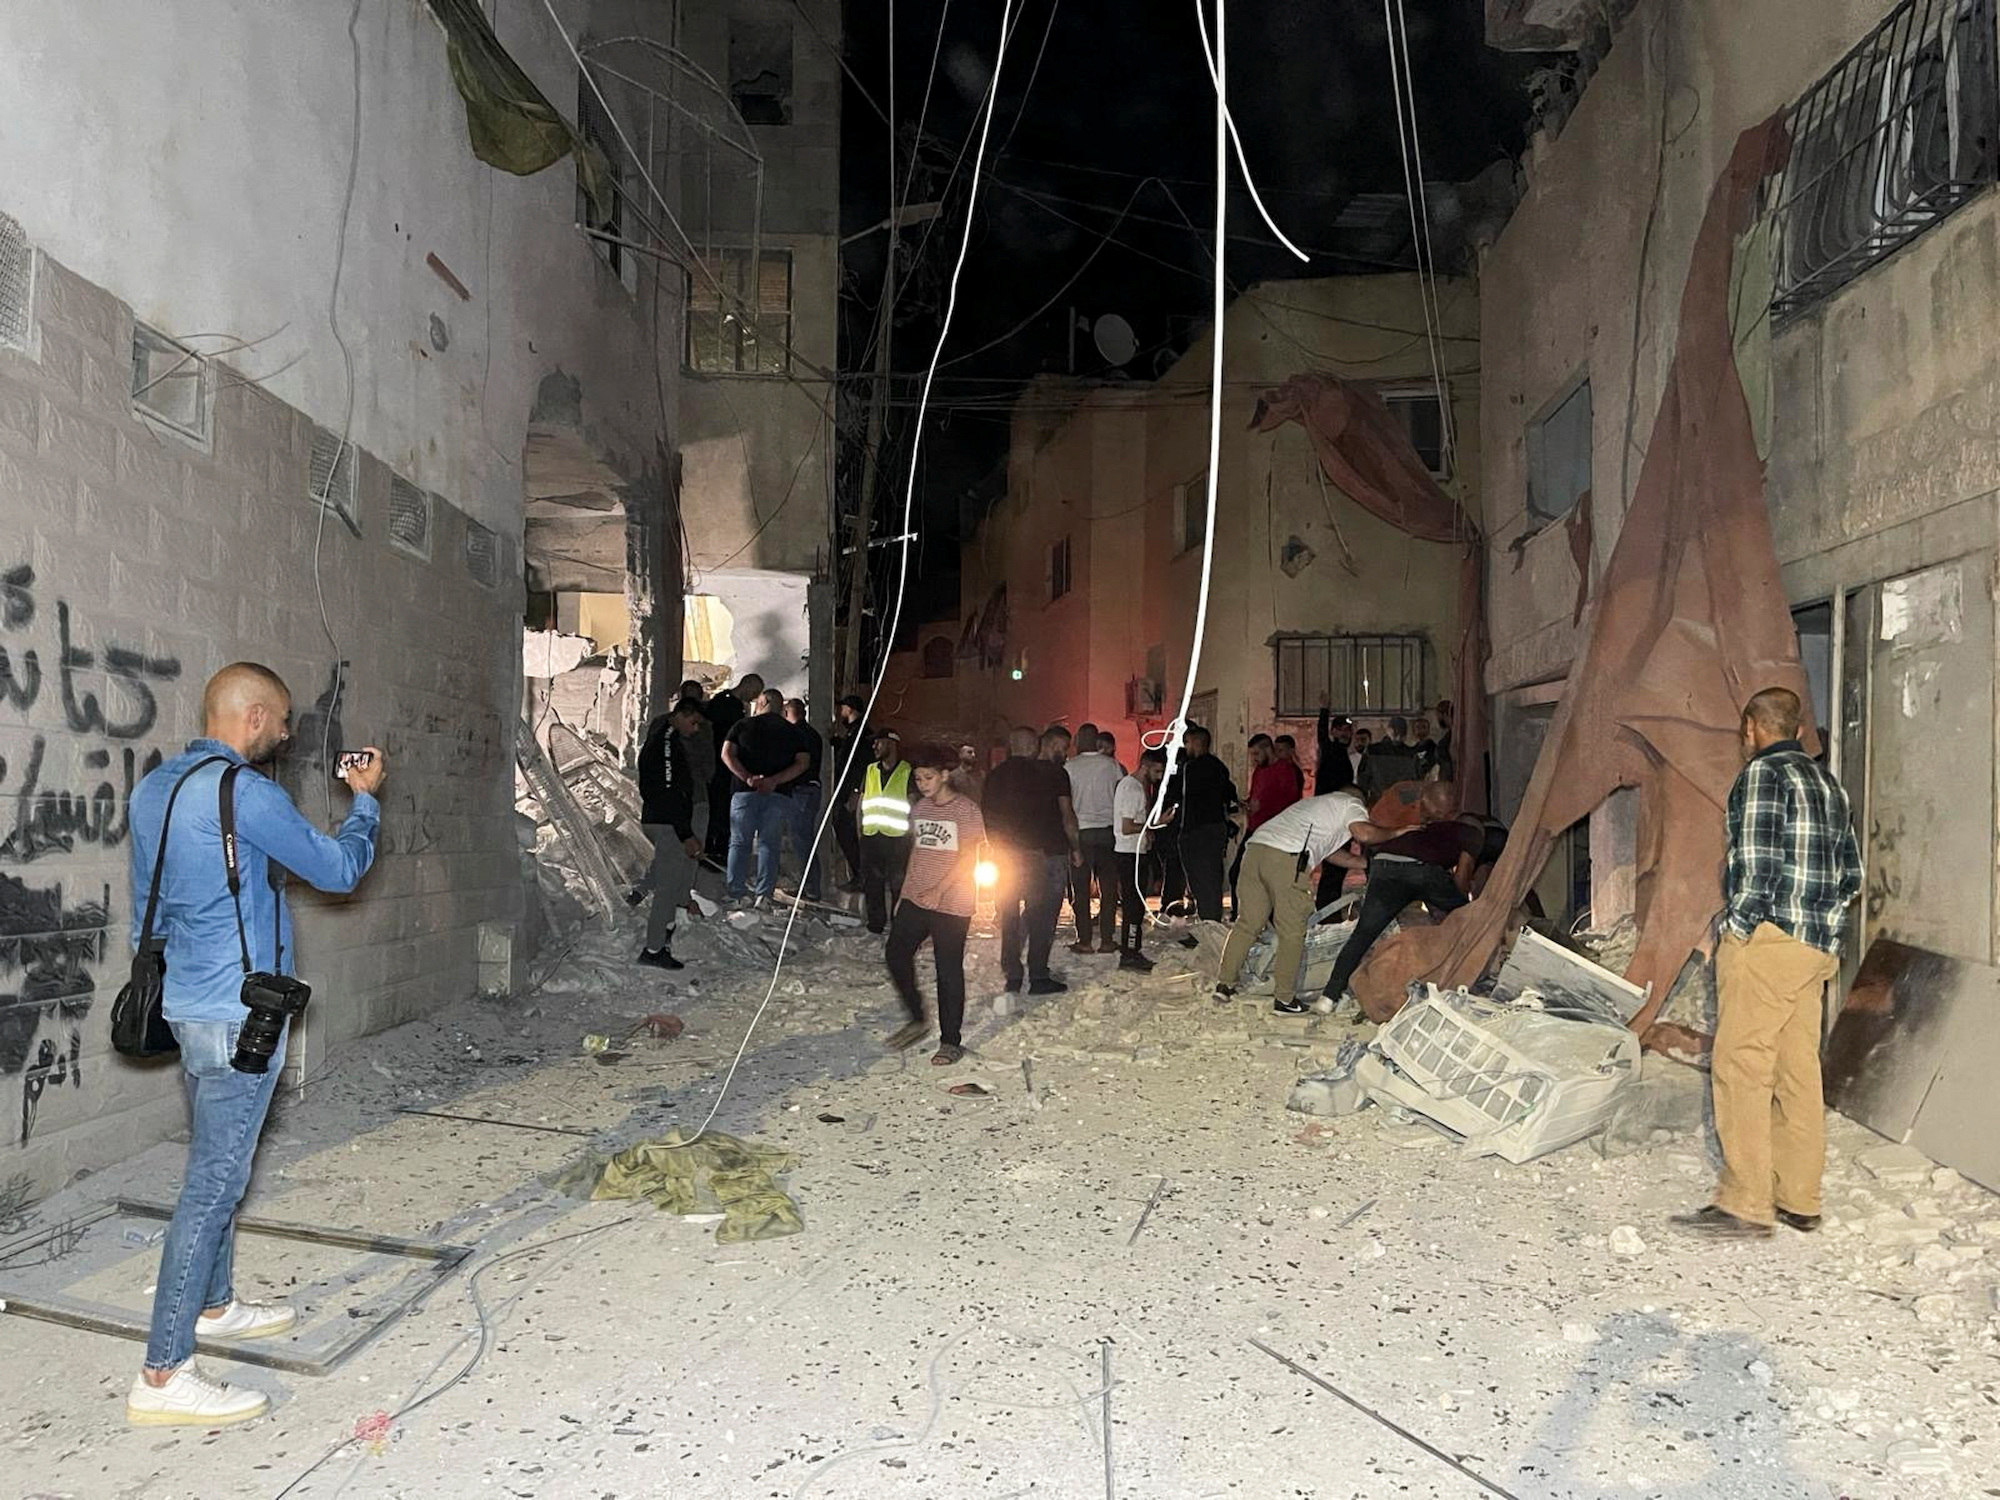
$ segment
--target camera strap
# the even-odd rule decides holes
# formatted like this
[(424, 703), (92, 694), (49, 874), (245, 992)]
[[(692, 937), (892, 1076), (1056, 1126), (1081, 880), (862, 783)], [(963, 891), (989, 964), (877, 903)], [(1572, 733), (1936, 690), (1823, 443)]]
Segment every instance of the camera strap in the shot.
[(181, 791), (192, 776), (208, 764), (222, 762), (227, 758), (220, 756), (208, 756), (198, 761), (181, 776), (171, 791), (161, 827), (149, 892), (142, 924), (140, 941), (142, 950), (151, 940), (159, 903), (173, 810)]
[[(254, 973), (241, 906), (241, 885), (235, 825), (234, 785), (237, 775), (246, 768), (241, 763), (232, 763), (221, 777), (218, 792), (218, 807), (227, 880), (235, 911), (242, 965), (245, 975)], [(267, 882), (273, 892), (274, 972), (283, 973), (282, 904), (278, 898), (282, 892), (284, 873), (276, 861), (267, 858)]]

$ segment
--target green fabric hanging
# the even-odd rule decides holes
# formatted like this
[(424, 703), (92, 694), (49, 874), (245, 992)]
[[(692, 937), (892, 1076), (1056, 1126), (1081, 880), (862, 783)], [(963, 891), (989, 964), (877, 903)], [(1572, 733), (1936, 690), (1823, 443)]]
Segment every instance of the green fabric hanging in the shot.
[(597, 222), (609, 220), (613, 207), (613, 176), (609, 162), (541, 93), (492, 32), (476, 0), (426, 0), (446, 33), (452, 78), (465, 103), (470, 140), (476, 156), (491, 165), (518, 175), (531, 175), (573, 154), (577, 161), (582, 185)]

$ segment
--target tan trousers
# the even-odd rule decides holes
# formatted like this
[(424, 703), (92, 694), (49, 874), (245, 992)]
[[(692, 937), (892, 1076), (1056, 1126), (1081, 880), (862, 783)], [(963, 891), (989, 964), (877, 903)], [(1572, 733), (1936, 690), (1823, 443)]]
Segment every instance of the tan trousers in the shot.
[(1222, 955), (1219, 981), (1232, 987), (1238, 980), (1249, 951), (1268, 923), (1277, 930), (1277, 946), (1273, 967), (1274, 999), (1287, 1000), (1295, 995), (1308, 923), (1314, 911), (1316, 869), (1309, 867), (1301, 874), (1298, 853), (1252, 843), (1246, 847), (1237, 887), (1238, 913)]
[(1717, 950), (1718, 1016), (1711, 1068), (1715, 1120), (1724, 1160), (1715, 1204), (1737, 1217), (1763, 1224), (1774, 1223), (1776, 1207), (1807, 1216), (1820, 1213), (1825, 1140), (1820, 1054), (1823, 986), (1837, 973), (1837, 958), (1803, 943), (1769, 922), (1760, 924), (1747, 940), (1725, 934)]

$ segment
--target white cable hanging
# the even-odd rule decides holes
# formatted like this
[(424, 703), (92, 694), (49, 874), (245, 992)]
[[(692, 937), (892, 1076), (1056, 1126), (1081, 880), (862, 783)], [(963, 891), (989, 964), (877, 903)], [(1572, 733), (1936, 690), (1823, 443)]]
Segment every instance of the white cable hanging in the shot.
[[(1234, 145), (1237, 160), (1253, 202), (1266, 225), (1283, 245), (1303, 263), (1309, 263), (1309, 256), (1288, 238), (1276, 224), (1259, 194), (1232, 117), (1225, 110), (1224, 117), (1229, 139)], [(1221, 49), (1220, 39), (1212, 49), (1207, 34), (1202, 0), (1195, 0), (1202, 45), (1212, 83), (1221, 95), (1222, 87), (1216, 57)], [(1222, 191), (1222, 183), (1218, 178), (1218, 191)]]

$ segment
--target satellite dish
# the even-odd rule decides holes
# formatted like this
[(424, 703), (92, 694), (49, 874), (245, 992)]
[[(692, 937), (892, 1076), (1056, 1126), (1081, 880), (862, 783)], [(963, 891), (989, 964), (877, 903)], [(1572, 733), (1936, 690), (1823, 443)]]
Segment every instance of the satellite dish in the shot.
[(1129, 322), (1118, 314), (1106, 314), (1096, 319), (1090, 327), (1097, 353), (1112, 367), (1121, 367), (1128, 363), (1138, 351), (1137, 338)]

